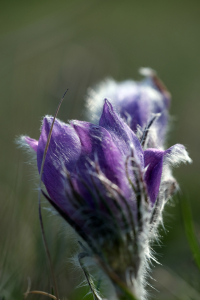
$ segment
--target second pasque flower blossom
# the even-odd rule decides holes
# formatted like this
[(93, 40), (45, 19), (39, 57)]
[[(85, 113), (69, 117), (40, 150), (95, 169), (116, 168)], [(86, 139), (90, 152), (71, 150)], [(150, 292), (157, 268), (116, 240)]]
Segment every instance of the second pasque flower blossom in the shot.
[(151, 119), (153, 114), (160, 114), (151, 128), (151, 134), (150, 147), (162, 147), (164, 143), (168, 126), (168, 122), (169, 116), (168, 112), (171, 99), (171, 95), (153, 70), (147, 68), (143, 68), (139, 71), (145, 76), (145, 79), (139, 82), (131, 80), (129, 80), (118, 82), (112, 79), (108, 79), (102, 82), (93, 89), (90, 89), (88, 93), (87, 104), (87, 114), (90, 120), (93, 121), (98, 122), (101, 113), (102, 105), (104, 98), (108, 98), (112, 105), (116, 108), (120, 115), (135, 133), (138, 131), (138, 126), (143, 129)]

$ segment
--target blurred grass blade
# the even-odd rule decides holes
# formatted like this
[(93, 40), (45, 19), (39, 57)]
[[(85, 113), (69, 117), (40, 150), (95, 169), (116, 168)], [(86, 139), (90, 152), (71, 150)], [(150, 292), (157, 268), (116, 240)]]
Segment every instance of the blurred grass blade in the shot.
[(38, 294), (49, 297), (50, 298), (57, 300), (58, 299), (59, 300), (57, 297), (51, 294), (41, 291), (30, 291), (25, 294), (26, 298), (28, 295), (29, 294)]
[(195, 261), (200, 271), (200, 246), (197, 239), (195, 232), (191, 209), (189, 202), (186, 198), (182, 198), (181, 201), (182, 214), (184, 223), (186, 236), (192, 253)]

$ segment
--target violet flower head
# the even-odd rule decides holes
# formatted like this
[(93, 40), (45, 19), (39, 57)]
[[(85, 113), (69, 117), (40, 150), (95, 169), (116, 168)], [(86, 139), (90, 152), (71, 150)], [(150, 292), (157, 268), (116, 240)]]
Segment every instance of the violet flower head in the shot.
[(139, 82), (129, 80), (118, 82), (112, 79), (108, 79), (96, 86), (97, 88), (88, 90), (87, 107), (87, 115), (90, 121), (97, 122), (101, 113), (101, 109), (104, 98), (108, 98), (112, 104), (120, 114), (120, 115), (135, 133), (138, 131), (138, 127), (144, 129), (144, 128), (150, 120), (154, 114), (160, 114), (159, 116), (151, 128), (151, 132), (149, 135), (149, 147), (163, 147), (167, 131), (169, 115), (168, 112), (170, 104), (171, 98), (170, 94), (164, 85), (153, 70), (146, 68), (141, 68), (140, 73), (145, 76), (145, 79)]
[[(43, 169), (42, 180), (49, 195), (44, 193), (48, 200), (61, 215), (76, 231), (82, 239), (86, 242), (92, 253), (101, 259), (139, 299), (145, 299), (144, 282), (144, 272), (147, 260), (150, 256), (149, 244), (154, 235), (161, 216), (163, 207), (169, 195), (168, 191), (171, 187), (170, 167), (175, 163), (191, 161), (184, 147), (179, 144), (171, 147), (165, 151), (151, 148), (144, 150), (141, 142), (133, 131), (116, 112), (109, 101), (105, 100), (98, 126), (88, 122), (74, 120), (66, 124), (57, 119), (55, 121)], [(43, 121), (39, 142), (24, 135), (22, 139), (37, 155), (38, 170), (40, 171), (45, 147), (53, 119), (51, 116), (46, 116)], [(120, 291), (116, 288), (120, 300)]]

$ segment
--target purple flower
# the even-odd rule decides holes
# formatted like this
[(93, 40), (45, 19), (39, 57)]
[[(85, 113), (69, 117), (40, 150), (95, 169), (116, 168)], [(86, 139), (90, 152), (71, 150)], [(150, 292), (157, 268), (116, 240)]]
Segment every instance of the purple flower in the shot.
[(90, 89), (88, 94), (87, 105), (88, 111), (87, 113), (91, 121), (98, 121), (101, 111), (102, 103), (106, 97), (117, 110), (125, 121), (136, 134), (139, 125), (143, 130), (154, 114), (160, 114), (151, 128), (151, 133), (149, 136), (150, 139), (149, 144), (150, 147), (163, 146), (167, 130), (168, 119), (169, 117), (168, 112), (171, 98), (170, 94), (160, 80), (151, 69), (143, 68), (140, 72), (147, 77), (144, 80), (140, 82), (129, 80), (121, 82), (117, 82), (113, 79), (109, 79), (99, 84), (95, 90)]
[[(98, 126), (87, 122), (73, 120), (67, 125), (56, 118), (42, 174), (42, 180), (49, 195), (44, 193), (46, 197), (54, 207), (74, 228), (87, 243), (95, 254), (100, 255), (125, 283), (127, 276), (127, 270), (131, 268), (136, 279), (141, 278), (142, 259), (147, 253), (149, 239), (160, 215), (166, 198), (166, 194), (173, 181), (170, 171), (170, 165), (182, 161), (190, 161), (184, 146), (178, 144), (165, 151), (151, 148), (144, 151), (140, 141), (130, 128), (114, 110), (110, 102), (106, 99)], [(37, 155), (37, 165), (40, 173), (44, 151), (53, 119), (51, 116), (46, 116), (43, 121), (39, 142), (24, 135), (22, 139)]]

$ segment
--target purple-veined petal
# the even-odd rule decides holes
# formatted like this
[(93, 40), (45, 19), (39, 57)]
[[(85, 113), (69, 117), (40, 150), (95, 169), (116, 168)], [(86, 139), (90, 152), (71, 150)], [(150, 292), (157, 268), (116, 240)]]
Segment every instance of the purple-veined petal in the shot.
[(153, 204), (154, 204), (157, 198), (159, 191), (162, 173), (163, 167), (163, 157), (165, 153), (164, 151), (156, 149), (150, 149), (150, 148), (145, 151), (144, 152), (144, 157), (145, 167), (149, 166), (148, 167), (145, 173), (145, 179), (147, 186), (148, 194), (152, 203)]
[[(72, 127), (56, 119), (54, 125), (45, 161), (43, 170), (42, 179), (51, 198), (58, 205), (67, 213), (73, 211), (72, 205), (69, 200), (66, 194), (67, 179), (64, 173), (66, 168), (69, 172), (73, 170), (76, 163), (79, 158), (81, 152), (81, 148), (80, 141), (76, 133)], [(38, 165), (38, 169), (40, 173), (44, 151), (53, 119), (54, 118), (48, 116), (44, 118), (40, 138), (38, 144), (37, 157)]]
[(106, 99), (105, 100), (105, 101), (102, 114), (99, 123), (99, 125), (105, 128), (111, 135), (114, 142), (122, 153), (127, 156), (130, 155), (131, 151), (131, 147), (133, 147), (134, 153), (135, 158), (139, 160), (139, 164), (143, 170), (144, 163), (143, 158), (143, 151), (140, 143), (138, 139), (134, 133), (129, 127), (119, 116), (114, 110), (110, 102)]
[[(80, 159), (77, 164), (79, 170), (83, 177), (87, 180), (86, 177), (88, 177), (87, 171), (89, 162), (97, 162), (102, 172), (108, 180), (115, 184), (123, 191), (125, 195), (130, 195), (127, 179), (125, 175), (125, 157), (119, 150), (117, 146), (113, 141), (111, 134), (104, 128), (87, 122), (77, 121), (73, 121), (72, 123), (80, 139), (81, 144), (82, 154)], [(91, 165), (90, 168), (92, 170)]]

